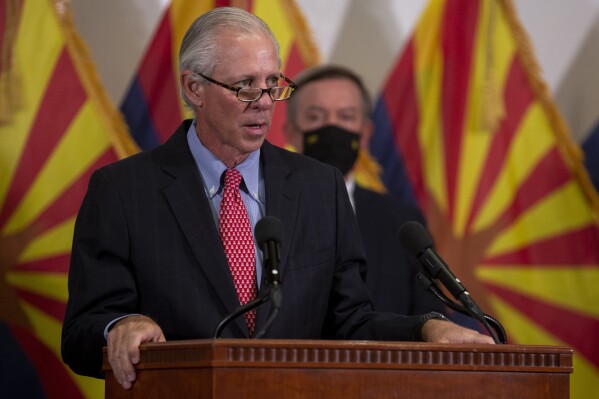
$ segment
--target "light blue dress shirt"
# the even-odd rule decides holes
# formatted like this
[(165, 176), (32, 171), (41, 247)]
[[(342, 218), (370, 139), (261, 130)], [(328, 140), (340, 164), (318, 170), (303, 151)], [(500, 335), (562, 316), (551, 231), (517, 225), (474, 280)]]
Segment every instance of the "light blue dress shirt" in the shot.
[[(187, 133), (187, 141), (203, 181), (205, 192), (210, 201), (215, 224), (218, 231), (220, 218), (219, 214), (224, 186), (224, 173), (227, 169), (226, 165), (203, 145), (196, 134), (194, 121)], [(257, 223), (265, 214), (265, 194), (264, 181), (260, 164), (260, 149), (248, 154), (246, 159), (235, 167), (241, 174), (243, 178), (240, 189), (242, 199), (246, 207), (253, 231)], [(263, 254), (254, 239), (256, 262), (256, 275), (258, 287), (261, 283)]]

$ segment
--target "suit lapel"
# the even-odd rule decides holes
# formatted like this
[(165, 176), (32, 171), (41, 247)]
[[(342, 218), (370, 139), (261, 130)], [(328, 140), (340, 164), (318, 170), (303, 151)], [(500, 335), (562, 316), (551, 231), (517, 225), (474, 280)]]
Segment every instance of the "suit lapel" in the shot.
[[(188, 146), (186, 137), (186, 133), (189, 127), (189, 123), (183, 123), (165, 145), (166, 151), (163, 166), (163, 171), (172, 177), (172, 182), (163, 191), (166, 198), (180, 227), (194, 254), (198, 263), (208, 277), (228, 314), (232, 312), (239, 307), (238, 297), (230, 273), (229, 268), (215, 223), (209, 201), (204, 190), (202, 181)], [(236, 319), (233, 323), (247, 335), (247, 327), (242, 317)]]
[[(284, 286), (285, 272), (293, 233), (295, 226), (298, 210), (299, 190), (295, 187), (289, 184), (288, 179), (291, 170), (278, 151), (273, 145), (265, 141), (261, 149), (261, 159), (264, 175), (266, 195), (266, 215), (276, 217), (282, 222), (284, 229), (283, 236), (280, 248), (280, 256), (281, 260), (279, 268)], [(258, 331), (265, 321), (271, 307), (270, 302), (266, 303), (257, 310), (256, 331)], [(265, 292), (266, 287), (262, 285), (260, 293)]]

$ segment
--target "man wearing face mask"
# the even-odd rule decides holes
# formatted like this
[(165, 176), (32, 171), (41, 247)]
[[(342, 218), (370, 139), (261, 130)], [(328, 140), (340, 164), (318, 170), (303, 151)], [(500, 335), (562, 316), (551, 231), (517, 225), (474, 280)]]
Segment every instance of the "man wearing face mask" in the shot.
[(285, 132), (288, 143), (301, 153), (337, 167), (344, 176), (350, 198), (356, 214), (366, 253), (368, 264), (366, 280), (376, 310), (396, 312), (413, 315), (433, 310), (448, 312), (415, 278), (420, 266), (418, 261), (401, 246), (398, 239), (398, 230), (403, 223), (412, 220), (424, 222), (419, 210), (397, 198), (367, 189), (357, 184), (354, 172), (357, 158), (366, 159), (367, 150), (373, 127), (371, 119), (371, 102), (367, 91), (360, 77), (347, 68), (334, 65), (320, 65), (306, 70), (296, 77), (298, 88), (288, 102)]

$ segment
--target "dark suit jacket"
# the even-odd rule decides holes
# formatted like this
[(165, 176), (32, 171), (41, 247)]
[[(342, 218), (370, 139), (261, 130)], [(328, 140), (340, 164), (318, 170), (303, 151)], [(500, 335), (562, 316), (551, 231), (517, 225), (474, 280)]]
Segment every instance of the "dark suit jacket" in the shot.
[(376, 310), (392, 312), (409, 315), (423, 314), (432, 311), (448, 312), (441, 302), (425, 289), (423, 285), (416, 280), (416, 274), (421, 268), (418, 259), (404, 249), (399, 240), (398, 233), (401, 226), (408, 221), (417, 221), (424, 224), (424, 218), (418, 209), (394, 196), (374, 192), (356, 185), (353, 197), (356, 215), (363, 241), (368, 265), (366, 281)]
[[(102, 347), (106, 345), (103, 332), (108, 323), (118, 317), (134, 313), (147, 315), (159, 324), (168, 340), (211, 338), (218, 323), (238, 307), (239, 303), (210, 206), (186, 139), (190, 121), (185, 121), (165, 144), (99, 169), (93, 175), (76, 221), (69, 278), (69, 297), (62, 333), (62, 354), (64, 360), (76, 373), (101, 377)], [(307, 157), (284, 150), (265, 142), (261, 151), (266, 193), (266, 213), (282, 220), (285, 231), (281, 247), (282, 308), (266, 334), (266, 338), (412, 340), (416, 337), (416, 317), (374, 313), (366, 287), (361, 277), (365, 267), (363, 249), (354, 215), (341, 174), (335, 169)], [(248, 337), (247, 328), (241, 316), (223, 332), (223, 337)], [(265, 323), (270, 307), (269, 302), (257, 310), (256, 332)]]

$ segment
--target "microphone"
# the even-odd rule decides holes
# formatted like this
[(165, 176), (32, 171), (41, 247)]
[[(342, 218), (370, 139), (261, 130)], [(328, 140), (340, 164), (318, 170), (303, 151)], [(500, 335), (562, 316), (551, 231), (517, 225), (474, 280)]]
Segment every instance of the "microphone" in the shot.
[(281, 222), (278, 218), (271, 216), (266, 216), (257, 222), (255, 229), (255, 234), (256, 240), (264, 255), (264, 263), (267, 280), (272, 287), (276, 287), (280, 286), (280, 278), (279, 267), (280, 261), (279, 250), (280, 244), (283, 234), (283, 226)]
[(467, 290), (456, 276), (451, 271), (449, 267), (437, 253), (434, 249), (434, 244), (432, 239), (425, 228), (419, 223), (415, 221), (410, 221), (403, 224), (399, 231), (399, 237), (400, 241), (406, 249), (420, 260), (429, 276), (439, 280), (456, 299), (460, 301), (467, 310), (469, 314), (478, 320), (484, 322), (484, 314), (480, 308), (474, 301)]

